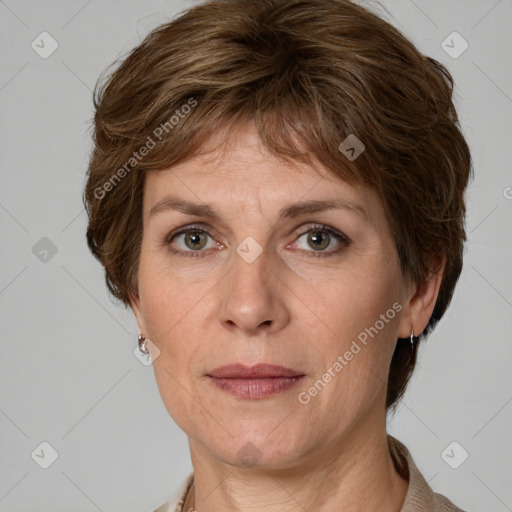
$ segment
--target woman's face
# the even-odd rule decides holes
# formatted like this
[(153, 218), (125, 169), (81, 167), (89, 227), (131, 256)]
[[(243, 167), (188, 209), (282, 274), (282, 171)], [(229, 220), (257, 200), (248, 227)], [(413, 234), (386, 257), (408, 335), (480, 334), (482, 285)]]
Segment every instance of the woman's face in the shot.
[[(402, 280), (398, 258), (381, 203), (371, 190), (354, 188), (324, 172), (321, 176), (306, 164), (285, 165), (263, 151), (253, 126), (238, 132), (232, 151), (217, 160), (195, 158), (167, 170), (147, 173), (143, 203), (143, 235), (139, 272), (139, 294), (132, 304), (141, 332), (152, 341), (153, 365), (160, 393), (170, 415), (189, 437), (192, 443), (210, 457), (239, 466), (242, 459), (269, 468), (286, 468), (332, 450), (333, 444), (362, 436), (384, 424), (387, 373), (397, 338), (410, 336), (411, 321), (404, 313), (408, 292)], [(269, 395), (241, 396), (221, 388), (209, 374), (218, 367), (235, 363), (252, 366), (262, 362), (288, 367), (304, 377), (287, 381), (292, 387)], [(339, 207), (314, 211), (288, 210), (290, 206), (313, 201), (341, 201), (352, 204), (354, 209)], [(178, 200), (209, 208), (217, 217), (175, 209), (170, 203)], [(187, 226), (191, 232), (169, 236)], [(263, 386), (241, 388), (258, 393)]]

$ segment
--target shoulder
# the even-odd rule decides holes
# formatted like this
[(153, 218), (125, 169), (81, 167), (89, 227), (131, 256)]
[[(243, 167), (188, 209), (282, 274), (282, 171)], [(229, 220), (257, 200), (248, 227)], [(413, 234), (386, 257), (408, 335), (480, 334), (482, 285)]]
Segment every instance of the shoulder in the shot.
[(442, 495), (434, 492), (435, 501), (437, 509), (441, 512), (466, 512), (459, 508), (449, 500), (449, 499)]
[(153, 511), (155, 512), (181, 512), (187, 493), (193, 481), (193, 471), (184, 479), (169, 499), (169, 500)]
[(398, 472), (409, 481), (409, 485), (403, 505), (400, 512), (466, 512), (459, 508), (446, 497), (433, 491), (416, 465), (409, 451), (405, 445), (393, 437), (388, 434), (388, 446), (392, 457)]

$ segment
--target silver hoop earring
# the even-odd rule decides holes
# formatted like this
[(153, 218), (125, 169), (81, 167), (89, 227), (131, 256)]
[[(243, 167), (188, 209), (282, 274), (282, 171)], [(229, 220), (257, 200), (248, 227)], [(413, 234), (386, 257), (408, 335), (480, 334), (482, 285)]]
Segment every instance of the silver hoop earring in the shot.
[(414, 344), (414, 331), (412, 330), (410, 337), (411, 348), (413, 348)]
[(150, 353), (147, 347), (147, 340), (149, 340), (141, 335), (143, 334), (139, 334), (138, 339), (138, 345), (140, 352), (146, 355)]

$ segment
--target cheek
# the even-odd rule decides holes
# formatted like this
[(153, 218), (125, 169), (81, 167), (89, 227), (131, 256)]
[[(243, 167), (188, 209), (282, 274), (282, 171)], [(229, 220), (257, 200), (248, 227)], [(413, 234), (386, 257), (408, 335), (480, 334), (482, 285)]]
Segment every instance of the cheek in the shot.
[(163, 267), (151, 251), (147, 251), (145, 256), (141, 258), (139, 277), (139, 292), (144, 320), (148, 336), (160, 351), (159, 358), (153, 363), (158, 382), (164, 382), (174, 393), (179, 387), (179, 383), (188, 388), (187, 381), (196, 378), (202, 366), (196, 363), (208, 342), (207, 333), (207, 326), (212, 324), (212, 315), (208, 307), (208, 297), (204, 296), (212, 286), (207, 280), (192, 285), (187, 279)]
[(139, 293), (141, 300), (142, 312), (148, 332), (152, 336), (152, 340), (158, 345), (167, 345), (182, 328), (182, 321), (186, 322), (187, 314), (193, 313), (194, 307), (198, 305), (201, 297), (197, 286), (192, 287), (187, 285), (186, 279), (178, 275), (172, 270), (160, 251), (147, 249), (142, 251), (139, 269)]
[[(392, 328), (396, 311), (392, 309), (393, 304), (399, 296), (394, 273), (377, 259), (370, 266), (364, 260), (327, 273), (318, 272), (307, 279), (299, 279), (294, 283), (289, 283), (295, 295), (301, 299), (301, 309), (304, 313), (303, 318), (310, 318), (312, 313), (316, 320), (317, 327), (323, 330), (330, 340), (327, 345), (334, 343), (335, 349), (342, 349), (345, 344), (365, 332), (378, 322), (377, 329), (380, 335), (386, 336)], [(385, 323), (379, 321), (383, 314)], [(391, 309), (390, 314), (385, 313)]]
[[(359, 382), (363, 381), (369, 384), (386, 384), (388, 371), (396, 338), (396, 333), (401, 306), (395, 299), (399, 296), (394, 293), (394, 286), (386, 280), (375, 281), (358, 286), (350, 292), (345, 289), (345, 295), (340, 296), (339, 307), (330, 314), (334, 332), (338, 333), (338, 341), (327, 350), (331, 353), (331, 364), (341, 355), (344, 368), (351, 368), (350, 375), (354, 375), (354, 381)], [(353, 389), (354, 395), (358, 394), (357, 389)]]
[(140, 295), (148, 336), (158, 348), (160, 352), (158, 358), (152, 363), (157, 385), (163, 402), (168, 412), (179, 427), (188, 432), (195, 427), (189, 424), (191, 418), (196, 418), (200, 412), (196, 410), (197, 405), (190, 395), (197, 375), (191, 371), (204, 343), (204, 338), (198, 330), (197, 324), (193, 319), (200, 315), (201, 305), (196, 296), (186, 287), (176, 286), (176, 282), (157, 278), (154, 274), (146, 273), (140, 284)]
[(380, 274), (374, 270), (373, 272), (349, 272), (339, 275), (335, 285), (326, 285), (323, 293), (315, 291), (315, 308), (322, 322), (326, 336), (319, 339), (319, 351), (322, 363), (317, 366), (323, 373), (314, 376), (323, 382), (329, 381), (319, 394), (325, 394), (320, 403), (335, 405), (341, 412), (349, 403), (353, 411), (365, 408), (386, 385), (389, 367), (396, 340), (396, 332), (401, 306), (396, 300), (399, 296), (392, 274)]
[(165, 354), (163, 354), (153, 363), (154, 368), (155, 378), (162, 401), (168, 413), (177, 425), (189, 435), (196, 429), (196, 420), (201, 413), (200, 407), (198, 408), (196, 400), (191, 399), (190, 391), (191, 385), (189, 381), (185, 380), (186, 376), (176, 373), (177, 366), (167, 358)]
[(353, 326), (348, 333), (340, 317), (340, 323), (336, 325), (339, 337), (331, 337), (331, 341), (322, 347), (323, 361), (318, 374), (309, 380), (305, 389), (306, 395), (302, 395), (302, 400), (309, 400), (309, 404), (304, 407), (313, 407), (316, 411), (312, 416), (323, 417), (333, 425), (333, 431), (343, 431), (355, 423), (371, 409), (375, 406), (376, 400), (383, 400), (386, 392), (388, 372), (394, 346), (390, 333), (394, 328), (391, 323), (387, 324), (380, 330), (374, 326), (375, 318), (369, 327)]

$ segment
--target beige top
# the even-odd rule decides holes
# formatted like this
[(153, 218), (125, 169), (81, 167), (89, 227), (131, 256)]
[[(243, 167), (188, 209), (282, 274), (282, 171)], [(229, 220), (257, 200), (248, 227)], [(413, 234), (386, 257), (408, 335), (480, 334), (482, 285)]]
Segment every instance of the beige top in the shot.
[[(456, 506), (448, 499), (442, 495), (434, 492), (428, 484), (416, 466), (407, 448), (399, 441), (389, 434), (387, 436), (390, 452), (398, 472), (405, 478), (409, 480), (409, 484), (404, 503), (400, 512), (465, 512)], [(193, 472), (191, 472), (175, 492), (172, 498), (153, 512), (189, 512), (182, 509), (187, 492), (193, 481)]]

